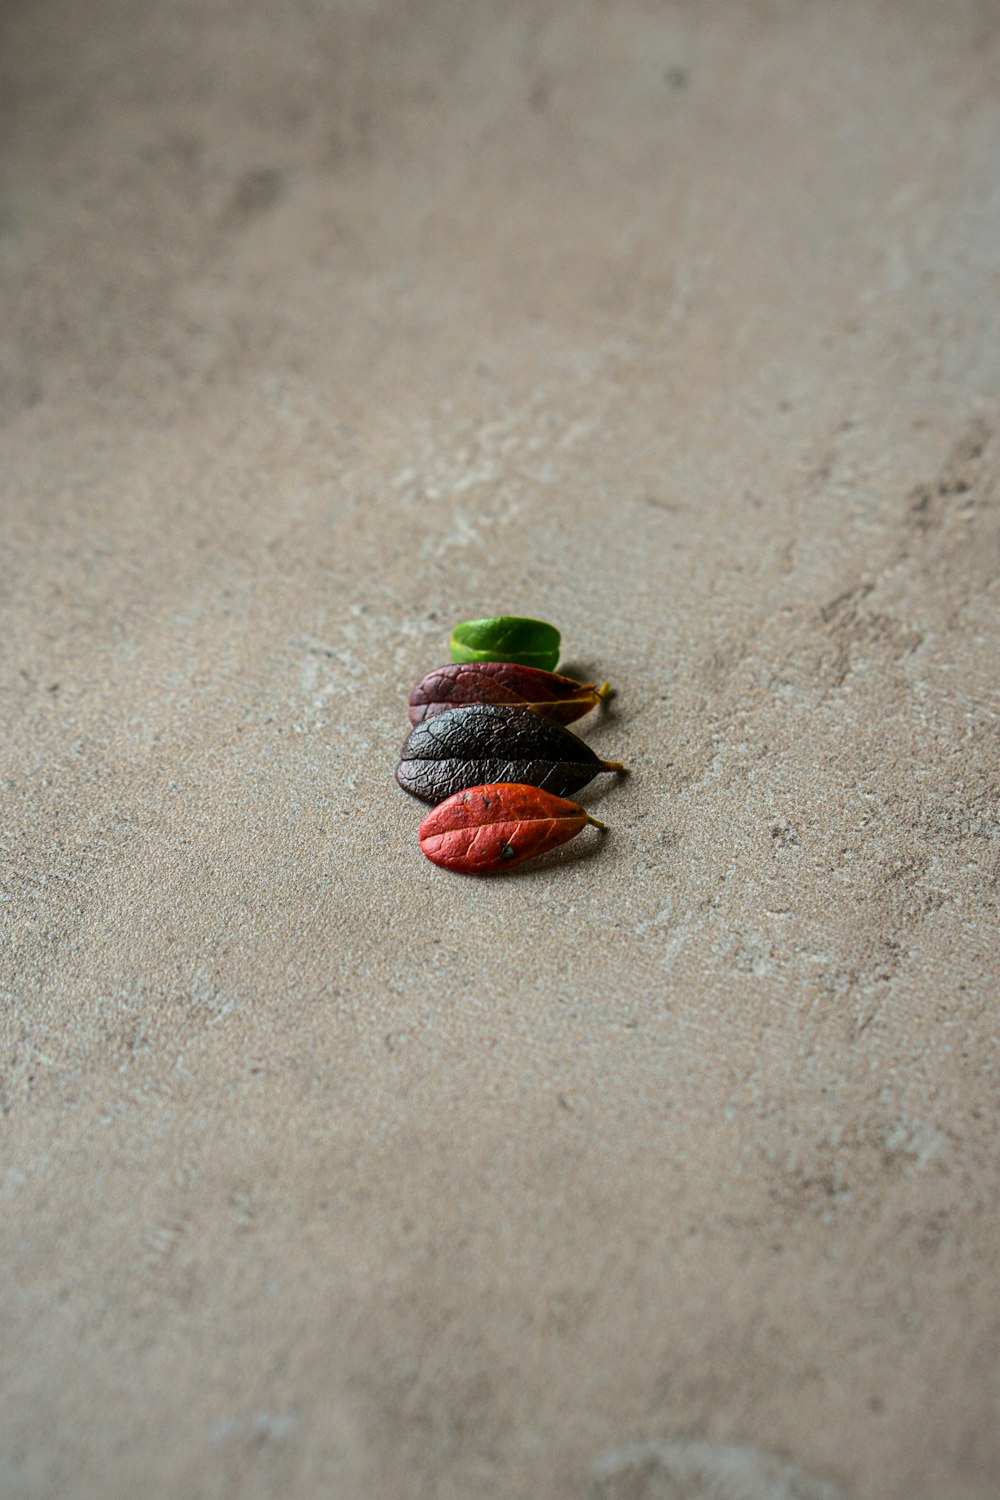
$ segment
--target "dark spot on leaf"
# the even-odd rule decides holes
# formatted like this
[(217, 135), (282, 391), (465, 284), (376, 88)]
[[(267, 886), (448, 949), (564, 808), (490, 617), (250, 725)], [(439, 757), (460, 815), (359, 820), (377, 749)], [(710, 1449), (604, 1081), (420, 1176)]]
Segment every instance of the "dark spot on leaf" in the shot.
[(232, 202), (232, 212), (237, 216), (250, 218), (264, 212), (273, 206), (281, 194), (283, 183), (281, 171), (273, 167), (261, 167), (246, 172), (237, 185)]
[(543, 77), (534, 84), (529, 95), (529, 103), (532, 110), (537, 113), (543, 113), (547, 107), (549, 101), (550, 89), (549, 80)]
[(517, 851), (513, 845), (507, 842), (502, 842), (500, 848), (500, 855), (502, 859), (506, 860), (514, 857)]

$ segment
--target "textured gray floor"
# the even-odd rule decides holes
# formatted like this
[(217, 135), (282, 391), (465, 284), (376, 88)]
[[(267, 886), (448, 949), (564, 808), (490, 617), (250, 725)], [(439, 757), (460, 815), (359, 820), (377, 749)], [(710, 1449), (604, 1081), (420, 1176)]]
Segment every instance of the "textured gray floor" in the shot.
[[(992, 3), (543, 3), (303, 4), (15, 0), (2, 9), (2, 609), (3, 847), (0, 1491), (6, 1500), (259, 1500), (994, 1500), (1000, 1488), (1000, 1320), (997, 1096), (1000, 491), (1000, 7)], [(501, 881), (461, 881), (429, 866), (415, 844), (421, 810), (391, 782), (411, 682), (444, 659), (454, 620), (496, 610), (542, 615), (562, 626), (568, 667), (612, 678), (619, 696), (585, 736), (633, 774), (584, 798), (612, 830)]]

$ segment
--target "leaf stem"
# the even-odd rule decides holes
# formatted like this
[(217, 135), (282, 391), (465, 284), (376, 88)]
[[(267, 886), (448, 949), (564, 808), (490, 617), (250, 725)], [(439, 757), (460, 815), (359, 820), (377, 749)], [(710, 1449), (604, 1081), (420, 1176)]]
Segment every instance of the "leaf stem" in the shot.
[(586, 813), (587, 822), (598, 829), (602, 832), (608, 832), (607, 826), (591, 815), (592, 814)]
[(601, 761), (602, 770), (609, 772), (627, 773), (627, 767), (621, 763), (609, 761)]

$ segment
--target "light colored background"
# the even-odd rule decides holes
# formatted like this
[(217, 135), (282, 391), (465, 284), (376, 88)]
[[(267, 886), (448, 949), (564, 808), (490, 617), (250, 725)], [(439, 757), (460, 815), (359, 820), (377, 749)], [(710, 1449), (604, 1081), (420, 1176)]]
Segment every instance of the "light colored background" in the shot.
[[(669, 1500), (673, 1499), (994, 1500), (1000, 1488), (997, 1057), (1000, 91), (1000, 8), (994, 3), (596, 3), (14, 2), (3, 8), (3, 799), (2, 1493), (5, 1499)], [(498, 609), (542, 615), (563, 627), (568, 665), (613, 678), (620, 697), (587, 738), (634, 773), (586, 798), (613, 830), (500, 882), (463, 882), (429, 866), (415, 844), (421, 809), (391, 782), (410, 682), (443, 660), (453, 620)]]

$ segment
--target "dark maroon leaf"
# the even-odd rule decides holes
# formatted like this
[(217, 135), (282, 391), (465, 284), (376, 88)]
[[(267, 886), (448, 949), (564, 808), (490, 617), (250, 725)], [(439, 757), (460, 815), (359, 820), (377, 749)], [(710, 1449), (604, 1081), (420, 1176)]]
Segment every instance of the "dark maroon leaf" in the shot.
[(404, 744), (396, 776), (401, 787), (429, 803), (437, 803), (463, 789), (491, 782), (527, 784), (564, 796), (581, 788), (601, 771), (623, 771), (621, 764), (601, 760), (591, 749), (568, 730), (525, 708), (475, 704), (437, 715), (415, 726)]
[(473, 703), (493, 703), (531, 709), (556, 723), (567, 724), (582, 716), (611, 694), (609, 684), (583, 684), (562, 675), (515, 663), (484, 662), (450, 664), (431, 671), (414, 687), (409, 700), (410, 723), (417, 724), (441, 712)]

